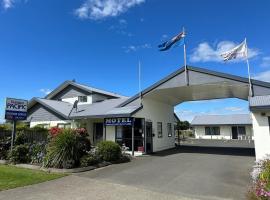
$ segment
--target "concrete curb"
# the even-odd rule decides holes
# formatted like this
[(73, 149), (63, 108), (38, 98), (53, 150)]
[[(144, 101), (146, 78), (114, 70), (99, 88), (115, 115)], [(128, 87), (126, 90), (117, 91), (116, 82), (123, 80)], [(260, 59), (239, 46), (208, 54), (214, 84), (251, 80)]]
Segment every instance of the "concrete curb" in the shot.
[[(46, 168), (41, 166), (28, 164), (16, 164), (13, 166), (29, 169), (40, 170), (42, 171), (54, 173), (76, 173), (88, 171), (103, 167), (105, 167), (112, 164), (113, 163), (107, 162), (103, 162), (94, 166), (82, 167), (78, 168), (66, 169), (50, 168)], [(4, 163), (7, 164), (7, 162)], [(0, 163), (1, 165), (1, 161)]]
[(4, 165), (8, 163), (7, 160), (0, 160), (0, 164), (3, 164)]

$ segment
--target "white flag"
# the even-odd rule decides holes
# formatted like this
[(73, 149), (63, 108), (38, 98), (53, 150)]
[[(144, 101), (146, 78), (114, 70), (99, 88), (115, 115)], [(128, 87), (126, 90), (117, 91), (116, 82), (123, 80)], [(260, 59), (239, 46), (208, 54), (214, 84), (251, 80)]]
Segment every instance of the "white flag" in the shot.
[(244, 40), (241, 44), (228, 51), (221, 54), (222, 58), (223, 56), (224, 61), (227, 61), (232, 59), (241, 58), (246, 58), (247, 56), (247, 49), (246, 40)]

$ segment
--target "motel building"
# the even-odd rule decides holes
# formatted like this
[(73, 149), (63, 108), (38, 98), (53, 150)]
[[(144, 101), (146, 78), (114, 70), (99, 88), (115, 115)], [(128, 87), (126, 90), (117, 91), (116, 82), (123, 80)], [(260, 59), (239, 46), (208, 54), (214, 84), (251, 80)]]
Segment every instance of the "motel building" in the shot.
[(195, 116), (191, 123), (191, 127), (193, 128), (193, 131), (196, 139), (212, 139), (235, 140), (253, 140), (252, 120), (250, 114), (232, 114), (230, 115), (203, 115)]
[(59, 86), (44, 98), (34, 98), (29, 101), (28, 106), (28, 115), (27, 119), (31, 127), (38, 125), (48, 128), (57, 126), (61, 128), (74, 128), (82, 125), (87, 128), (92, 144), (95, 144), (102, 140), (107, 140), (114, 141), (118, 143), (134, 154), (151, 153), (175, 147), (174, 126), (178, 119), (174, 112), (174, 107), (184, 102), (189, 101), (228, 98), (237, 98), (249, 101), (250, 109), (250, 115), (255, 142), (256, 159), (262, 159), (266, 154), (270, 154), (270, 134), (269, 130), (270, 116), (270, 83), (264, 82), (257, 80), (252, 80), (252, 96), (249, 95), (249, 82), (247, 78), (232, 75), (195, 67), (188, 66), (187, 69), (181, 68), (132, 97), (128, 97), (80, 84), (74, 81), (66, 81)]

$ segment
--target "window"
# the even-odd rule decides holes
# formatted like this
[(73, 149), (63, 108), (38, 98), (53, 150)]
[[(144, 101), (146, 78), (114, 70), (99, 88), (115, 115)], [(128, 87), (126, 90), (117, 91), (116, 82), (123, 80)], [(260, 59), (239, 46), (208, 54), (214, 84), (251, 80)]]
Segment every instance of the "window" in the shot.
[(172, 124), (171, 123), (167, 123), (167, 125), (168, 137), (172, 137)]
[(205, 135), (220, 135), (220, 127), (205, 127)]
[(87, 96), (78, 96), (78, 102), (87, 102)]
[(36, 126), (48, 129), (50, 128), (50, 124), (39, 124)]
[(246, 130), (244, 126), (238, 126), (238, 134), (241, 135), (246, 135)]
[(162, 128), (162, 122), (157, 122), (157, 128), (158, 138), (162, 138), (163, 137)]
[(58, 123), (57, 126), (58, 128), (69, 129), (71, 128), (71, 123)]

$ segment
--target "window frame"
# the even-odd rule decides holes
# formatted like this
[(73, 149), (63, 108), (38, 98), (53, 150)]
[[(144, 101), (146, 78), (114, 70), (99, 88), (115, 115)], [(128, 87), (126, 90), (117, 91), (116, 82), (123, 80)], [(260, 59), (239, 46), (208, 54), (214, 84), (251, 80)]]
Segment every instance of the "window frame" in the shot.
[[(42, 124), (38, 124), (35, 126), (39, 126), (43, 128), (50, 129), (50, 123), (40, 123)], [(46, 126), (48, 127), (45, 127)]]
[[(57, 123), (57, 128), (60, 128), (59, 125), (61, 126), (62, 124), (64, 126), (63, 129), (71, 129), (71, 124), (72, 123)], [(66, 126), (70, 126), (69, 128), (66, 128)]]
[(158, 138), (162, 138), (163, 136), (163, 131), (162, 122), (157, 122), (157, 130)]
[[(219, 136), (220, 134), (220, 127), (218, 126), (205, 126), (205, 135), (210, 136)], [(217, 129), (217, 134), (216, 132)], [(210, 131), (207, 131), (208, 130)]]
[[(78, 101), (79, 103), (85, 103), (88, 102), (88, 99), (86, 95), (85, 96), (78, 96)], [(84, 101), (81, 100), (81, 99), (84, 99)], [(84, 98), (85, 98), (85, 99)]]
[(172, 137), (172, 132), (173, 134), (172, 127), (172, 123), (167, 123), (167, 129), (168, 137)]

